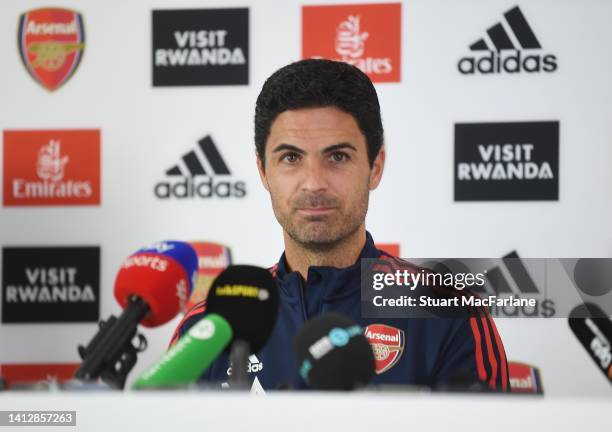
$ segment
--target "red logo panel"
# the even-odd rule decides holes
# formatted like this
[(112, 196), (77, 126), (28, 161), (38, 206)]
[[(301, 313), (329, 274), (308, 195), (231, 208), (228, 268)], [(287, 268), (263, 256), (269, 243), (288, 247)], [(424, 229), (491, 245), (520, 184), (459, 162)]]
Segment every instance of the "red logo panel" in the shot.
[(207, 242), (190, 242), (198, 256), (198, 270), (196, 283), (189, 300), (184, 308), (183, 312), (189, 311), (194, 305), (205, 299), (212, 283), (216, 277), (232, 263), (231, 254), (229, 247), (217, 243)]
[(325, 58), (342, 61), (355, 65), (368, 75), (373, 82), (401, 82), (401, 3), (389, 3), (387, 4), (371, 4), (316, 6), (304, 6), (302, 10), (302, 58)]
[(374, 246), (378, 249), (388, 253), (389, 254), (394, 257), (400, 257), (400, 244), (398, 243), (378, 243)]
[(382, 324), (371, 324), (365, 328), (364, 333), (373, 350), (375, 358), (376, 373), (381, 374), (393, 367), (400, 359), (404, 349), (405, 343), (405, 339), (404, 332), (400, 329)]
[(80, 363), (21, 363), (8, 364), (0, 364), (0, 378), (4, 379), (8, 390), (14, 384), (28, 384), (54, 379), (62, 383), (73, 379), (76, 371), (79, 367)]
[(3, 136), (4, 145), (3, 154), (4, 173), (3, 202), (4, 206), (55, 205), (100, 205), (100, 130), (41, 130), (39, 131), (4, 131)]
[(29, 11), (21, 15), (19, 22), (18, 37), (18, 47), (23, 62), (30, 75), (38, 82), (50, 91), (55, 90), (67, 81), (76, 70), (81, 60), (85, 44), (85, 35), (81, 14), (71, 10), (58, 8), (43, 8)]
[(543, 394), (543, 390), (541, 382), (539, 369), (530, 365), (517, 362), (508, 362), (509, 372), (510, 377), (509, 378), (511, 390), (514, 393), (524, 393)]

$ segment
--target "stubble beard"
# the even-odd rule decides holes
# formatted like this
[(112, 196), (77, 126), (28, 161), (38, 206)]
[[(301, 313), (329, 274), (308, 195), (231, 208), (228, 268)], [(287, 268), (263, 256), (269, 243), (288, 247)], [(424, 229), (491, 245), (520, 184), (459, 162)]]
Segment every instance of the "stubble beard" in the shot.
[(273, 209), (277, 220), (292, 240), (305, 249), (313, 251), (325, 251), (330, 250), (357, 232), (364, 222), (368, 207), (369, 195), (369, 190), (367, 186), (360, 194), (358, 201), (350, 208), (338, 208), (329, 215), (319, 216), (304, 216), (296, 209), (305, 206), (337, 207), (339, 202), (335, 199), (316, 194), (303, 195), (290, 202), (289, 211), (285, 213), (279, 211), (278, 203), (272, 198)]

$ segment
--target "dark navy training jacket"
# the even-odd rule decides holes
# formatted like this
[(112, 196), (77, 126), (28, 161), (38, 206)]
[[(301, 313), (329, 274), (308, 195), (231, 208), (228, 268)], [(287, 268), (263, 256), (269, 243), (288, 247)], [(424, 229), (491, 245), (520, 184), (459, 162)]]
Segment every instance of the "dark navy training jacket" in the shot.
[[(494, 390), (509, 391), (508, 367), (502, 342), (492, 318), (487, 314), (479, 317), (399, 319), (365, 319), (361, 317), (360, 258), (374, 258), (411, 265), (376, 248), (371, 236), (367, 232), (367, 240), (357, 262), (348, 268), (310, 267), (306, 283), (298, 273), (289, 271), (284, 255), (270, 270), (278, 285), (281, 305), (275, 329), (263, 349), (249, 358), (249, 374), (257, 388), (274, 389), (288, 387), (307, 388), (299, 374), (294, 351), (295, 335), (305, 322), (319, 314), (333, 312), (349, 317), (362, 326), (375, 354), (377, 372), (371, 384), (392, 384), (421, 385), (437, 388), (458, 380), (478, 382)], [(231, 372), (227, 355), (221, 355), (202, 376), (203, 381), (226, 383)], [(175, 331), (171, 343), (173, 344), (205, 315), (205, 301), (194, 306), (185, 316)]]

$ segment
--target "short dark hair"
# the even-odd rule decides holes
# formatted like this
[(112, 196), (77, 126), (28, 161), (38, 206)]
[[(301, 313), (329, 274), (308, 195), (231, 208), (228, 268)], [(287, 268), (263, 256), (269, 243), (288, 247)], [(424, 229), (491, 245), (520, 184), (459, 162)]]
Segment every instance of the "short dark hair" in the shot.
[(272, 122), (284, 111), (304, 108), (335, 107), (353, 116), (366, 139), (370, 168), (383, 144), (383, 129), (378, 98), (373, 84), (366, 74), (356, 67), (343, 62), (320, 59), (308, 59), (292, 63), (278, 70), (266, 80), (257, 99), (255, 113), (255, 143), (257, 155), (265, 166), (265, 144), (268, 138)]

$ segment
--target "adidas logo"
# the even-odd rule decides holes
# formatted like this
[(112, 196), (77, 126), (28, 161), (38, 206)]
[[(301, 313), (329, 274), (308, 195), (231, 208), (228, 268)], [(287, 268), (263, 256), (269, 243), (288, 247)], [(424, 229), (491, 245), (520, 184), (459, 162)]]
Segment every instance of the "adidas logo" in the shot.
[[(516, 298), (520, 298), (521, 295), (535, 297), (536, 303), (535, 307), (497, 306), (492, 306), (490, 310), (491, 314), (495, 317), (554, 317), (556, 313), (554, 301), (542, 295), (517, 252), (514, 251), (502, 257), (503, 265), (516, 285), (516, 289), (512, 288), (508, 280), (505, 276), (501, 266), (496, 266), (486, 271), (486, 278), (488, 282), (489, 291), (492, 290), (494, 295), (512, 295)], [(473, 287), (473, 291), (482, 294), (492, 294), (483, 287)]]
[[(254, 354), (248, 357), (249, 362), (247, 368), (247, 373), (257, 373), (263, 370), (263, 362), (260, 362), (256, 355)], [(229, 367), (227, 370), (227, 375), (231, 377), (232, 371), (232, 364), (230, 363)]]
[(469, 75), (479, 73), (485, 74), (504, 73), (514, 73), (525, 72), (529, 73), (546, 72), (550, 73), (557, 70), (557, 59), (555, 55), (549, 54), (542, 55), (537, 53), (531, 54), (533, 50), (541, 50), (542, 46), (533, 31), (519, 7), (517, 6), (504, 13), (505, 19), (488, 28), (485, 36), (469, 46), (470, 50), (474, 52), (487, 52), (480, 56), (467, 56), (460, 59), (457, 66), (460, 73)]
[(251, 355), (249, 358), (249, 363), (247, 371), (249, 373), (255, 373), (260, 372), (263, 368), (263, 363), (259, 361), (259, 359), (255, 356), (257, 355)]
[(197, 148), (183, 155), (180, 162), (167, 170), (165, 174), (169, 179), (156, 184), (154, 190), (156, 197), (161, 199), (176, 198), (182, 199), (189, 198), (210, 198), (214, 197), (223, 198), (243, 198), (246, 194), (246, 184), (241, 181), (215, 181), (215, 176), (232, 176), (229, 169), (210, 136), (209, 135), (199, 140)]

